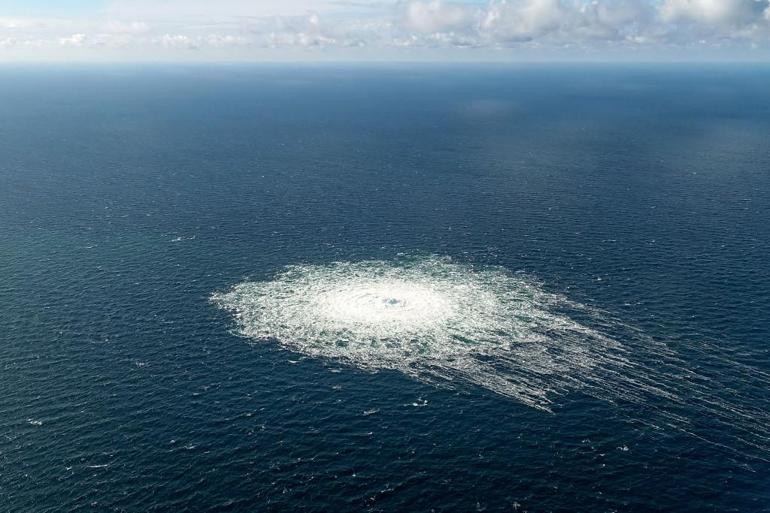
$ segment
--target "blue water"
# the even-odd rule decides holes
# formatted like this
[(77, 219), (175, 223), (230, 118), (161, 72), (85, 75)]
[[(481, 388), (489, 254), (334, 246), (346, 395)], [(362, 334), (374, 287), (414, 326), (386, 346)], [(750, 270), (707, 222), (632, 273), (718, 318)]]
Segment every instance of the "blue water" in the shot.
[[(602, 511), (770, 512), (770, 441), (764, 421), (770, 414), (770, 68), (729, 67), (391, 66), (128, 67), (43, 68), (6, 66), (0, 70), (0, 510), (12, 512), (351, 511)], [(644, 405), (602, 399), (586, 389), (563, 390), (548, 413), (468, 382), (450, 387), (427, 383), (393, 370), (370, 372), (342, 362), (302, 356), (271, 342), (257, 342), (238, 336), (232, 316), (211, 304), (211, 295), (245, 281), (270, 280), (287, 265), (397, 260), (431, 254), (481, 269), (494, 265), (536, 280), (547, 291), (591, 307), (671, 351), (679, 363), (654, 383), (675, 388), (682, 402), (673, 413), (666, 403)], [(665, 365), (636, 341), (628, 354), (649, 369)], [(654, 408), (683, 417), (681, 422), (659, 423), (647, 415)]]

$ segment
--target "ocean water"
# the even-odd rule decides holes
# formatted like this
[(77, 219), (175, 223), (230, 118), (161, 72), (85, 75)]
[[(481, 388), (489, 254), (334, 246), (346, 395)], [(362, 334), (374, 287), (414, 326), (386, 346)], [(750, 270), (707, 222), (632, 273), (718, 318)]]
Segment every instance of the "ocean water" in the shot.
[(770, 512), (770, 68), (734, 66), (287, 66), (7, 67), (0, 68), (0, 512), (199, 512), (309, 511)]

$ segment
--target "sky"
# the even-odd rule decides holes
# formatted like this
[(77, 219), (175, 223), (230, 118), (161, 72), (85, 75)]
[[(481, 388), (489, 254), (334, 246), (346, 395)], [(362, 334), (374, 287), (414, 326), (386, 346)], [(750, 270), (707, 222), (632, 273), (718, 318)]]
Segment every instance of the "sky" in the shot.
[(0, 0), (0, 62), (37, 61), (77, 62), (86, 61), (338, 61), (420, 60), (450, 61), (653, 61), (657, 60), (690, 61), (713, 60), (770, 61), (770, 0)]

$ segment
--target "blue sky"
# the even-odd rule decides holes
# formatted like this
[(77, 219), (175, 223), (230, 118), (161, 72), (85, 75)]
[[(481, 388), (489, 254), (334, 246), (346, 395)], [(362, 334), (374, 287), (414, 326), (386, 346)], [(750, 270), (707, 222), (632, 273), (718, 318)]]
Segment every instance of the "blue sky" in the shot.
[(4, 15), (24, 16), (59, 15), (85, 15), (93, 13), (106, 3), (101, 0), (0, 0), (0, 12)]
[(0, 0), (0, 61), (148, 61), (379, 60), (508, 60), (767, 60), (770, 56), (770, 0), (201, 0)]

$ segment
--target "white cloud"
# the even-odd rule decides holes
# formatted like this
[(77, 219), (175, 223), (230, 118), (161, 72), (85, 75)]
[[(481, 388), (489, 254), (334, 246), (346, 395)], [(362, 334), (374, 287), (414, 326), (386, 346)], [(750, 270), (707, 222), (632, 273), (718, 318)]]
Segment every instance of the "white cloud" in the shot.
[(495, 39), (514, 42), (519, 41), (528, 41), (558, 31), (561, 27), (570, 25), (569, 18), (575, 15), (558, 0), (500, 0), (491, 2), (482, 25), (483, 30)]
[(70, 55), (107, 55), (111, 58), (143, 59), (155, 55), (155, 49), (168, 58), (178, 55), (215, 55), (222, 58), (253, 59), (271, 55), (280, 57), (322, 47), (330, 56), (336, 51), (353, 55), (400, 57), (400, 52), (427, 51), (440, 58), (452, 58), (457, 47), (474, 48), (474, 55), (524, 55), (528, 50), (556, 54), (577, 49), (586, 54), (611, 51), (646, 52), (652, 56), (669, 52), (686, 52), (693, 48), (735, 49), (746, 53), (763, 49), (770, 54), (770, 0), (486, 0), (482, 1), (456, 0), (219, 0), (115, 0), (86, 18), (0, 18), (0, 59), (13, 57), (15, 48), (39, 48), (38, 56), (66, 59)]
[(768, 0), (664, 0), (661, 9), (661, 14), (664, 20), (671, 21), (688, 21), (713, 25), (745, 25), (761, 20), (763, 12), (768, 8)]
[(155, 40), (162, 46), (166, 48), (179, 49), (186, 49), (190, 50), (199, 48), (199, 46), (193, 39), (188, 36), (180, 34), (164, 34)]
[(41, 22), (39, 20), (19, 18), (12, 18), (0, 17), (0, 29), (5, 30), (10, 30), (27, 29), (41, 26)]
[(205, 37), (205, 46), (213, 48), (223, 48), (241, 46), (247, 46), (249, 43), (248, 39), (240, 36), (226, 35), (214, 34), (210, 34)]
[(432, 0), (428, 1), (410, 1), (405, 5), (404, 22), (406, 27), (420, 33), (431, 33), (467, 30), (474, 23), (477, 12), (474, 8), (463, 5), (450, 3), (439, 0)]
[(138, 21), (127, 22), (123, 21), (108, 21), (102, 28), (104, 32), (115, 34), (142, 34), (150, 31), (150, 27), (147, 23)]
[(652, 40), (656, 11), (648, 0), (594, 0), (590, 1), (568, 0), (493, 0), (487, 9), (480, 32), (490, 44), (514, 45), (524, 43), (563, 46), (585, 46), (601, 42), (639, 42)]
[(59, 45), (66, 47), (68, 46), (73, 47), (81, 47), (85, 45), (87, 41), (87, 35), (82, 33), (76, 33), (78, 34), (73, 34), (67, 37), (61, 38), (59, 40)]
[(591, 6), (596, 12), (598, 19), (603, 23), (613, 26), (620, 26), (628, 24), (645, 24), (650, 22), (653, 18), (655, 14), (655, 9), (650, 2), (643, 0), (618, 0), (614, 1), (593, 2)]

